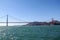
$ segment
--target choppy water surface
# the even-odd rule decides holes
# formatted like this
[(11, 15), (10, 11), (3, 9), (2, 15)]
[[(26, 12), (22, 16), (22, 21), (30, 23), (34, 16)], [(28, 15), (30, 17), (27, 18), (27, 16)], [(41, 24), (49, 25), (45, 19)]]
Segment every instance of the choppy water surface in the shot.
[(60, 40), (60, 25), (53, 25), (55, 26), (51, 25), (53, 26), (19, 26), (21, 27), (16, 26), (12, 26), (6, 27), (7, 26), (1, 27), (0, 28), (0, 40)]

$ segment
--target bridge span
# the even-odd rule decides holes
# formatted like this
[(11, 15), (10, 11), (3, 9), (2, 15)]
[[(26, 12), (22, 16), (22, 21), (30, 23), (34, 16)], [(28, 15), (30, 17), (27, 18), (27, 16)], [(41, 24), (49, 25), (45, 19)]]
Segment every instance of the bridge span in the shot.
[[(7, 22), (10, 23), (32, 23), (30, 22)], [(1, 23), (7, 23), (5, 22), (0, 22)]]

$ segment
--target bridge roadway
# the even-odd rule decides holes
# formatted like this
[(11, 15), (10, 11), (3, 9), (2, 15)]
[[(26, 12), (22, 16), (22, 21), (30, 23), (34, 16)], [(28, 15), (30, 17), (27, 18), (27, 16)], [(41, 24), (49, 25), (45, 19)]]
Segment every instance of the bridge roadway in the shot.
[[(30, 22), (7, 22), (10, 23), (32, 23)], [(1, 23), (8, 23), (6, 22), (0, 22)]]

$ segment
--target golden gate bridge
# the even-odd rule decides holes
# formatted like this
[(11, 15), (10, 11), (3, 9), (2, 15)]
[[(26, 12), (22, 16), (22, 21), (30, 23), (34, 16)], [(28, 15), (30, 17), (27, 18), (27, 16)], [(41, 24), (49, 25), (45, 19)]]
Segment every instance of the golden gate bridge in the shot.
[(9, 22), (9, 17), (12, 17), (14, 19), (18, 19), (10, 15), (6, 15), (1, 17), (0, 18), (6, 17), (6, 22), (0, 22), (1, 23), (5, 23), (7, 27), (8, 26), (10, 26), (7, 24), (11, 23), (15, 23), (13, 24), (18, 23), (31, 23), (29, 22), (24, 21), (26, 22), (20, 22), (22, 21), (18, 22), (14, 21), (16, 22)]
[[(5, 26), (9, 26), (9, 23), (13, 23), (13, 24), (20, 23), (30, 23), (32, 22), (23, 21), (25, 20), (21, 21), (21, 19), (16, 18), (10, 15), (6, 15), (1, 17), (0, 18), (0, 19), (4, 17), (6, 17), (6, 20), (4, 19), (2, 19), (6, 21), (4, 22), (3, 21), (1, 22), (0, 23), (4, 23), (7, 25)], [(18, 22), (16, 21), (15, 22), (11, 21), (9, 22), (9, 17), (10, 17), (16, 20), (19, 20)], [(55, 21), (52, 17), (52, 23), (53, 25)]]

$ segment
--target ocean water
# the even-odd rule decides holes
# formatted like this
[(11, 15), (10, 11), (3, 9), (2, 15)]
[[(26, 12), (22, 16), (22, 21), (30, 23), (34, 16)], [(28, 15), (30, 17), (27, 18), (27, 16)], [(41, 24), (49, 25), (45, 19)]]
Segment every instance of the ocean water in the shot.
[(60, 40), (60, 25), (52, 25), (50, 26), (46, 25), (42, 26), (44, 25), (40, 26), (7, 26), (9, 27), (5, 26), (0, 26), (0, 40)]

